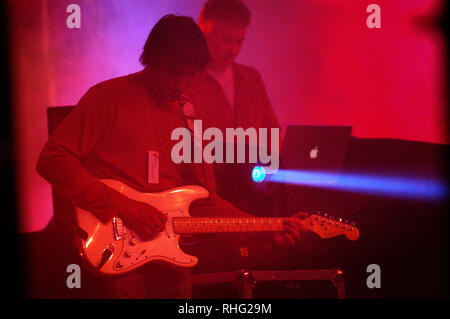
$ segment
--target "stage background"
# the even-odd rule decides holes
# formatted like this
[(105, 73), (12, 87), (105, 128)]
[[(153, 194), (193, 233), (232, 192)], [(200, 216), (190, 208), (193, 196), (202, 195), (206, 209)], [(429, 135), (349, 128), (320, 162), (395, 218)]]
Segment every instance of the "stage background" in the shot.
[[(301, 1), (283, 0), (246, 1), (254, 15), (238, 62), (253, 66), (261, 72), (275, 111), (283, 127), (289, 124), (313, 124), (352, 125), (354, 137), (391, 138), (447, 144), (445, 85), (445, 43), (436, 21), (443, 3), (437, 0), (379, 0), (374, 2), (381, 6), (381, 29), (368, 29), (366, 7), (374, 1), (332, 0)], [(141, 70), (138, 59), (149, 32), (158, 19), (168, 13), (192, 16), (197, 19), (203, 0), (117, 0), (113, 1), (99, 0), (9, 0), (10, 34), (13, 78), (15, 155), (19, 232), (29, 232), (43, 229), (52, 217), (51, 187), (35, 172), (35, 164), (47, 137), (46, 107), (51, 106), (74, 105), (91, 86), (101, 81)], [(81, 29), (68, 29), (66, 8), (71, 2), (81, 6)]]

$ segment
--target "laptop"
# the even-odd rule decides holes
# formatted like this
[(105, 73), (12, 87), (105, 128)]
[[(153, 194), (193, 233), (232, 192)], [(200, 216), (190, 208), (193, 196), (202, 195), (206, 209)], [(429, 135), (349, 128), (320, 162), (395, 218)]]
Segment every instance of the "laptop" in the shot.
[(351, 136), (352, 126), (325, 126), (303, 125), (288, 125), (281, 151), (281, 169), (294, 172), (296, 174), (290, 174), (288, 178), (297, 179), (302, 179), (311, 186), (315, 183), (336, 184), (344, 162)]

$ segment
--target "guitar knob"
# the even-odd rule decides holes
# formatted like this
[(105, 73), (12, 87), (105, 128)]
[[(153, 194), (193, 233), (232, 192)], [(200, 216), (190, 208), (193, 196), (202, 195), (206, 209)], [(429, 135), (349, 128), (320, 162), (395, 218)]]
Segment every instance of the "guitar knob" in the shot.
[(135, 244), (136, 246), (137, 242), (136, 238), (133, 237), (130, 241), (130, 245), (134, 246)]

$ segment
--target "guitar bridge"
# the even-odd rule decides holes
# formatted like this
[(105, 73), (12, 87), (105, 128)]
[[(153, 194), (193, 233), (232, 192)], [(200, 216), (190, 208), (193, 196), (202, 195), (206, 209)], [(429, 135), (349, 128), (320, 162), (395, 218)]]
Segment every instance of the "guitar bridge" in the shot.
[(114, 236), (115, 240), (119, 240), (120, 238), (126, 234), (126, 230), (121, 219), (117, 217), (114, 217), (113, 220), (113, 228)]

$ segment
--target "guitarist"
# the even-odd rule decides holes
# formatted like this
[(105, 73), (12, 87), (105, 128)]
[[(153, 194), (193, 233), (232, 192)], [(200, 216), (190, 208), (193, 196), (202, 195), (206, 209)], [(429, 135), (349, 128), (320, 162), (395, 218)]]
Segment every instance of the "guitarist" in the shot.
[[(44, 147), (37, 163), (37, 172), (59, 192), (70, 198), (74, 206), (87, 210), (105, 222), (116, 216), (121, 217), (126, 226), (136, 231), (141, 238), (148, 239), (165, 229), (166, 216), (150, 205), (133, 200), (101, 183), (98, 179), (116, 179), (141, 192), (157, 192), (189, 184), (196, 184), (207, 188), (211, 196), (207, 199), (194, 202), (189, 212), (194, 216), (249, 216), (215, 194), (215, 179), (210, 166), (203, 164), (174, 164), (170, 155), (174, 141), (170, 140), (171, 133), (175, 128), (187, 125), (181, 106), (180, 100), (188, 82), (204, 70), (209, 60), (208, 48), (201, 31), (191, 18), (171, 15), (167, 15), (158, 21), (148, 36), (140, 61), (144, 67), (143, 71), (102, 82), (89, 89), (73, 110), (55, 130)], [(189, 298), (191, 294), (188, 269), (180, 269), (155, 263), (149, 263), (132, 272), (113, 278), (101, 278), (100, 283), (89, 287), (91, 294), (84, 297), (109, 298)], [(300, 224), (295, 221), (286, 221), (285, 231), (277, 237), (277, 243), (292, 244), (299, 240), (302, 229)]]

